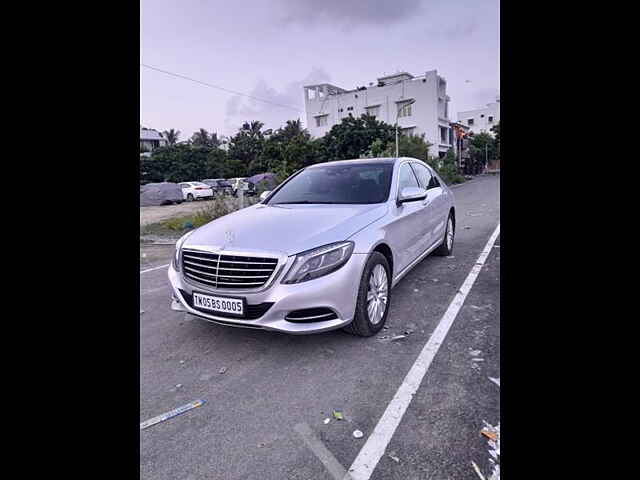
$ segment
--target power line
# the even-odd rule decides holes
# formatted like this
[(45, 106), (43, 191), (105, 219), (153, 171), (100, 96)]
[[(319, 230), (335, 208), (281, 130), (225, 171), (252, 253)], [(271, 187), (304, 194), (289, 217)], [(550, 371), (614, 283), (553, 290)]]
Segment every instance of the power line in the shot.
[(240, 92), (239, 92), (215, 85), (211, 84), (176, 73), (164, 70), (142, 63), (140, 63), (140, 66), (163, 73), (169, 75), (179, 78), (194, 82), (205, 86), (223, 91), (229, 93), (242, 96), (258, 101), (271, 104), (277, 106), (294, 110), (300, 113), (302, 113), (301, 109), (287, 105), (281, 104), (260, 98)]

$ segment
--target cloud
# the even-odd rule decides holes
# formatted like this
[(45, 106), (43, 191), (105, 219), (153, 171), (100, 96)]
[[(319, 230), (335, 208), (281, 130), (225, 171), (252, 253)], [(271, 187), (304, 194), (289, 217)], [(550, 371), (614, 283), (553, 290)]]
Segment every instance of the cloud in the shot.
[(249, 95), (268, 101), (269, 103), (237, 95), (230, 98), (226, 106), (225, 131), (226, 135), (233, 135), (239, 126), (246, 121), (259, 120), (265, 124), (265, 129), (281, 127), (287, 120), (301, 118), (305, 122), (303, 85), (330, 82), (330, 75), (320, 67), (313, 67), (310, 72), (303, 78), (289, 83), (281, 90), (268, 84), (264, 79), (260, 79)]
[(358, 0), (277, 0), (285, 10), (281, 18), (284, 23), (309, 25), (318, 23), (343, 26), (376, 25), (385, 25), (402, 21), (414, 15), (420, 10), (422, 0), (370, 0), (366, 1)]

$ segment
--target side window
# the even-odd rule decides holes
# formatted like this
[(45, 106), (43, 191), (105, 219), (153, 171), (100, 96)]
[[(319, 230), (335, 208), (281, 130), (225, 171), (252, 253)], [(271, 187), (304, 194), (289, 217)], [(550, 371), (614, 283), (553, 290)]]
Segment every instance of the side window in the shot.
[(419, 181), (421, 187), (428, 191), (430, 187), (432, 177), (431, 173), (424, 165), (416, 163), (411, 163), (412, 166)]
[(181, 186), (180, 187), (183, 189), (187, 188), (190, 186), (187, 184), (183, 183), (179, 185)]
[(400, 192), (403, 188), (410, 187), (419, 187), (419, 185), (415, 175), (409, 164), (407, 162), (401, 166), (399, 172), (398, 189)]
[(437, 177), (434, 175), (432, 175), (431, 178), (429, 185), (427, 188), (427, 190), (431, 189), (432, 188), (436, 188), (441, 186), (439, 181)]

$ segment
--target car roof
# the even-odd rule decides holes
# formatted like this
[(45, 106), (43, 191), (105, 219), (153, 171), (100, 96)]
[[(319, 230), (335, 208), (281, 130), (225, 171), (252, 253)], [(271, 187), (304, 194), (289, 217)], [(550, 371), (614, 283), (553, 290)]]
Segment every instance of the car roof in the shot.
[(371, 163), (390, 164), (394, 164), (397, 160), (410, 159), (407, 157), (384, 157), (382, 158), (369, 158), (351, 159), (335, 161), (327, 162), (320, 163), (312, 165), (309, 168), (331, 165), (347, 165), (361, 163)]

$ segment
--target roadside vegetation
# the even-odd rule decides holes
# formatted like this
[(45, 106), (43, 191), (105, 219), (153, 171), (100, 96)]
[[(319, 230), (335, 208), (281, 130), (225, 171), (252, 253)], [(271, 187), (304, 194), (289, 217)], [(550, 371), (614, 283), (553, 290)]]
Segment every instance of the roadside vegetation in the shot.
[[(289, 120), (281, 129), (263, 131), (264, 125), (258, 121), (247, 122), (234, 136), (225, 139), (202, 128), (186, 141), (178, 142), (180, 132), (172, 129), (164, 133), (170, 145), (156, 149), (151, 156), (140, 158), (140, 178), (142, 184), (153, 182), (179, 182), (210, 178), (248, 177), (258, 173), (271, 172), (276, 174), (275, 185), (279, 184), (297, 170), (316, 163), (353, 158), (374, 158), (395, 156), (395, 127), (368, 115), (363, 115), (359, 118), (347, 117), (339, 124), (333, 126), (325, 136), (314, 140), (298, 120)], [(228, 197), (219, 197), (212, 201), (204, 203), (202, 208), (191, 214), (176, 217), (143, 226), (140, 231), (141, 244), (160, 239), (177, 239), (185, 233), (238, 209), (239, 201)], [(398, 143), (399, 155), (423, 160), (435, 169), (447, 184), (463, 183), (466, 179), (458, 167), (453, 149), (442, 158), (430, 154), (432, 145), (422, 135), (402, 135)], [(481, 133), (469, 138), (470, 161), (478, 168), (500, 159), (500, 124), (491, 129), (494, 134)], [(244, 198), (244, 207), (258, 203), (260, 193), (274, 187), (259, 183), (256, 187), (257, 196)]]
[[(280, 181), (301, 168), (318, 163), (344, 159), (395, 156), (395, 127), (364, 114), (359, 118), (349, 117), (343, 119), (341, 123), (333, 126), (325, 136), (314, 140), (302, 126), (300, 120), (288, 120), (284, 126), (274, 131), (263, 129), (264, 124), (258, 121), (247, 122), (231, 138), (219, 138), (217, 134), (201, 129), (186, 141), (178, 142), (180, 132), (172, 129), (164, 133), (170, 141), (168, 146), (156, 149), (149, 157), (140, 157), (140, 179), (142, 184), (153, 182), (179, 182), (215, 178), (247, 177), (264, 172), (276, 173)], [(447, 183), (461, 183), (465, 178), (459, 170), (452, 149), (442, 160), (430, 152), (432, 145), (425, 141), (424, 136), (410, 136), (401, 134), (399, 138), (399, 155), (413, 157), (425, 161), (435, 168)], [(495, 136), (481, 133), (470, 138), (469, 152), (473, 163), (480, 166), (499, 160), (499, 124), (493, 129)]]
[[(192, 214), (175, 217), (146, 225), (140, 228), (140, 239), (141, 243), (151, 243), (151, 238), (155, 238), (177, 239), (189, 230), (197, 228), (218, 218), (238, 210), (240, 208), (239, 202), (236, 198), (226, 197), (216, 197), (216, 199), (203, 203), (202, 207)], [(247, 197), (243, 200), (244, 208), (259, 203), (259, 196)]]

